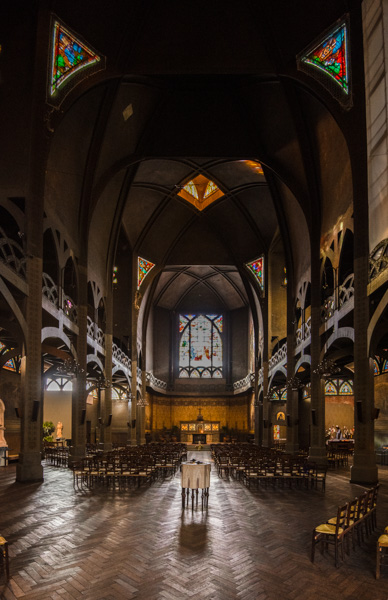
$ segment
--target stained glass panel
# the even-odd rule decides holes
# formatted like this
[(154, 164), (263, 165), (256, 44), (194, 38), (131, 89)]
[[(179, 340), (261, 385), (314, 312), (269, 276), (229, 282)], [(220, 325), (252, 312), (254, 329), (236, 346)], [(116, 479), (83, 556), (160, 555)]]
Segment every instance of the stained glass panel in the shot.
[(347, 95), (349, 91), (348, 46), (346, 23), (342, 23), (327, 36), (301, 59), (301, 61), (316, 68), (328, 76), (339, 85)]
[(207, 184), (206, 189), (204, 194), (204, 198), (207, 198), (212, 194), (218, 190), (218, 188), (214, 182), (210, 180), (209, 180)]
[(100, 61), (100, 57), (68, 31), (65, 27), (58, 22), (54, 23), (52, 50), (51, 79), (50, 93), (53, 95), (59, 87), (63, 85), (70, 77), (83, 68), (90, 66)]
[(274, 438), (275, 440), (279, 440), (280, 438), (280, 426), (278, 425), (274, 425), (273, 429), (274, 431)]
[(10, 358), (3, 366), (3, 369), (15, 372), (17, 371), (15, 362), (14, 358)]
[(189, 430), (192, 431), (196, 431), (196, 425), (195, 423), (193, 424), (189, 424)]
[(212, 431), (219, 431), (219, 424), (217, 423), (213, 423), (212, 426)]
[(155, 264), (140, 257), (138, 257), (138, 276), (137, 289), (139, 289), (141, 285), (145, 278), (149, 273), (155, 265)]
[(339, 391), (339, 395), (353, 395), (353, 388), (350, 382), (346, 381), (344, 381), (340, 386)]
[(376, 376), (380, 375), (380, 370), (378, 362), (374, 359), (373, 358), (374, 370), (374, 375)]
[(181, 430), (184, 431), (188, 431), (188, 424), (181, 424)]
[(287, 389), (286, 389), (282, 392), (281, 396), (281, 400), (287, 400)]
[(198, 199), (198, 193), (197, 188), (194, 182), (192, 180), (185, 185), (183, 189), (193, 197), (196, 199)]
[(211, 431), (211, 424), (205, 423), (204, 426), (204, 431)]
[(188, 314), (179, 316), (179, 330), (180, 334), (179, 347), (179, 361), (180, 377), (222, 378), (223, 355), (222, 350), (222, 340), (221, 336), (223, 320), (221, 315), (197, 315)]
[(247, 268), (252, 272), (259, 285), (262, 291), (263, 289), (264, 291), (264, 257), (261, 257), (249, 263), (246, 263)]
[(214, 319), (214, 323), (218, 329), (221, 334), (223, 330), (223, 316), (219, 316)]
[(382, 367), (381, 372), (384, 373), (388, 372), (388, 360), (385, 360)]
[(337, 395), (337, 389), (333, 381), (327, 381), (325, 384), (325, 395)]

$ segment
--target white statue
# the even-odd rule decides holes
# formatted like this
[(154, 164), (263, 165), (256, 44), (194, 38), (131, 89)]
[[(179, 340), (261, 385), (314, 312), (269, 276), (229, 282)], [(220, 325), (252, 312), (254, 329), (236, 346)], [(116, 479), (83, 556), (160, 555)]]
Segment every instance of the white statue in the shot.
[(63, 426), (62, 422), (60, 421), (58, 421), (56, 428), (56, 438), (62, 438)]
[(5, 439), (4, 434), (5, 429), (4, 424), (4, 418), (5, 406), (2, 400), (0, 398), (0, 447), (7, 447), (8, 445)]

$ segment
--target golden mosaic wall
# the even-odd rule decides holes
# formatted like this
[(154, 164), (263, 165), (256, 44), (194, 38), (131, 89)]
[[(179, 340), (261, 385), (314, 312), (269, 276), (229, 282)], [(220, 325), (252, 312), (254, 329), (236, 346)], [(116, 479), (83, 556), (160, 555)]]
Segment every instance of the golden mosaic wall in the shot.
[(217, 397), (188, 399), (187, 397), (165, 397), (156, 397), (152, 398), (151, 417), (152, 430), (161, 430), (164, 426), (168, 429), (175, 425), (179, 427), (181, 421), (195, 421), (200, 411), (203, 416), (205, 421), (220, 421), (220, 427), (226, 426), (243, 431), (248, 429), (248, 397), (231, 398)]

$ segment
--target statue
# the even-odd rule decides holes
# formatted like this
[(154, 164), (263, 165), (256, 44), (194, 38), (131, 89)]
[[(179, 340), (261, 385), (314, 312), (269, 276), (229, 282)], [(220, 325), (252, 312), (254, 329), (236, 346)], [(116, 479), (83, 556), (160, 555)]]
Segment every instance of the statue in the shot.
[(56, 428), (56, 438), (62, 438), (63, 426), (62, 422), (60, 421), (58, 421)]

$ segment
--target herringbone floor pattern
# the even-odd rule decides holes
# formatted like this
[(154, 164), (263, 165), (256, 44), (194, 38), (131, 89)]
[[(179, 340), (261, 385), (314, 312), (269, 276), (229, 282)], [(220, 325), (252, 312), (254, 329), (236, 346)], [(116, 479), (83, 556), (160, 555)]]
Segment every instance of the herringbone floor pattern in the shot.
[(15, 467), (0, 468), (1, 534), (9, 540), (11, 580), (6, 585), (3, 573), (0, 579), (1, 598), (8, 600), (75, 600), (144, 600), (233, 600), (330, 600), (362, 598), (366, 600), (388, 600), (388, 569), (382, 571), (381, 579), (375, 580), (375, 544), (379, 533), (388, 522), (388, 467), (380, 467), (381, 485), (378, 502), (378, 531), (347, 557), (339, 569), (335, 568), (332, 556), (317, 554), (314, 566), (309, 560), (312, 528), (335, 514), (337, 505), (359, 494), (362, 487), (350, 484), (348, 469), (329, 473), (325, 493), (315, 490), (274, 488), (250, 490), (234, 480), (220, 479), (213, 469), (208, 510), (203, 513), (200, 508), (182, 510), (179, 476), (129, 491), (74, 491), (71, 471), (48, 466), (45, 470), (45, 481), (41, 484), (15, 484)]

